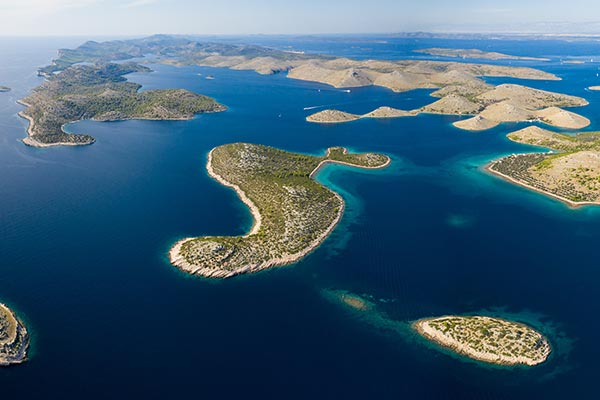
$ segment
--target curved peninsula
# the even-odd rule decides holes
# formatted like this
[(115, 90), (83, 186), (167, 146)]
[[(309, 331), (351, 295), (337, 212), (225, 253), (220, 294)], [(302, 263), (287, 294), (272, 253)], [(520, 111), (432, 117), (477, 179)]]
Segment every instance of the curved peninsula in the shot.
[(325, 156), (316, 156), (292, 153), (261, 145), (242, 143), (236, 143), (216, 147), (209, 153), (207, 167), (209, 175), (225, 186), (233, 188), (242, 200), (250, 209), (254, 218), (254, 225), (246, 236), (215, 236), (183, 239), (174, 245), (169, 253), (171, 263), (186, 272), (207, 277), (225, 278), (245, 273), (252, 273), (272, 267), (291, 264), (301, 259), (318, 246), (331, 232), (341, 218), (344, 208), (344, 202), (341, 196), (312, 179), (317, 171), (326, 163), (336, 163), (365, 168), (381, 168), (390, 164), (390, 158), (384, 155), (371, 153), (351, 154), (339, 147), (329, 148)]
[(533, 126), (511, 133), (507, 137), (511, 140), (519, 143), (542, 147), (553, 150), (548, 153), (540, 153), (514, 154), (494, 161), (487, 166), (488, 171), (511, 182), (542, 193), (560, 200), (574, 207), (585, 205), (600, 205), (600, 132), (586, 132), (575, 135), (570, 135), (553, 132)]
[(8, 92), (12, 89), (6, 86), (1, 86), (0, 84), (0, 93), (4, 92)]
[(139, 91), (141, 85), (127, 81), (124, 75), (135, 72), (150, 72), (148, 68), (134, 63), (112, 64), (103, 63), (90, 65), (73, 65), (58, 73), (46, 75), (47, 80), (20, 103), (28, 107), (19, 114), (29, 121), (28, 136), (22, 141), (29, 146), (44, 147), (59, 145), (86, 145), (94, 142), (94, 138), (88, 135), (66, 133), (63, 129), (64, 124), (85, 119), (108, 121), (133, 119), (170, 120), (191, 119), (196, 113), (223, 111), (225, 107), (208, 97), (181, 89)]
[(413, 323), (414, 329), (425, 338), (432, 341), (445, 348), (475, 360), (499, 365), (512, 366), (533, 366), (538, 365), (546, 361), (551, 352), (551, 347), (548, 341), (542, 334), (523, 324), (492, 317), (482, 316), (442, 316), (444, 317), (422, 319)]
[(29, 337), (26, 329), (24, 325), (8, 307), (0, 303), (0, 366), (5, 366), (22, 363), (27, 359), (27, 352), (29, 345)]

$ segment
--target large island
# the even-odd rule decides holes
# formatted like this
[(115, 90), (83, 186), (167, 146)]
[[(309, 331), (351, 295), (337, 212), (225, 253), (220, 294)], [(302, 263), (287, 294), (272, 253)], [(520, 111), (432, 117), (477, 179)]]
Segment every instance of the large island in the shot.
[(26, 328), (11, 310), (5, 305), (0, 303), (0, 366), (5, 366), (22, 363), (26, 360), (29, 343), (29, 337)]
[(351, 154), (342, 148), (329, 148), (325, 156), (315, 156), (287, 152), (266, 146), (243, 143), (236, 143), (217, 147), (209, 153), (207, 167), (209, 175), (225, 186), (233, 188), (251, 211), (254, 218), (254, 225), (246, 236), (215, 236), (183, 239), (174, 245), (170, 252), (170, 260), (175, 266), (188, 273), (211, 277), (225, 278), (240, 274), (255, 272), (276, 266), (286, 265), (298, 261), (318, 246), (331, 232), (341, 218), (344, 208), (344, 202), (341, 196), (312, 179), (321, 166), (327, 163), (336, 163), (365, 168), (383, 168), (391, 161), (388, 156), (373, 153)]
[(551, 348), (547, 340), (543, 335), (526, 325), (502, 319), (485, 316), (445, 316), (437, 318), (427, 318), (416, 321), (413, 326), (419, 334), (445, 348), (470, 358), (480, 361), (499, 365), (514, 366), (520, 365), (533, 366), (540, 364), (546, 361), (551, 352)]
[(148, 68), (135, 63), (116, 64), (112, 63), (98, 63), (90, 65), (72, 65), (54, 73), (44, 75), (47, 80), (20, 103), (28, 107), (19, 114), (29, 121), (28, 137), (23, 140), (25, 144), (38, 147), (61, 145), (86, 145), (94, 142), (94, 138), (88, 135), (66, 133), (63, 129), (64, 124), (84, 119), (92, 119), (100, 121), (134, 119), (176, 120), (183, 119), (191, 119), (196, 113), (223, 111), (225, 107), (210, 98), (182, 89), (139, 91), (141, 85), (127, 81), (124, 75), (135, 72), (150, 72)]
[(455, 123), (458, 128), (472, 130), (482, 130), (492, 128), (503, 122), (528, 121), (541, 121), (561, 128), (580, 129), (590, 124), (588, 119), (561, 108), (587, 105), (587, 101), (577, 97), (537, 90), (518, 85), (504, 85), (496, 86), (486, 83), (481, 77), (500, 77), (536, 80), (559, 80), (556, 75), (532, 68), (469, 63), (416, 60), (387, 61), (383, 60), (361, 60), (278, 50), (259, 46), (201, 42), (181, 37), (158, 35), (141, 39), (101, 42), (87, 42), (75, 49), (62, 49), (53, 64), (39, 70), (40, 75), (48, 77), (82, 62), (95, 63), (152, 56), (152, 62), (181, 66), (192, 65), (230, 68), (240, 70), (253, 70), (261, 74), (286, 72), (289, 78), (326, 84), (338, 88), (381, 86), (397, 92), (402, 92), (417, 89), (436, 89), (431, 95), (439, 100), (418, 110), (395, 110), (385, 107), (362, 116), (345, 113), (341, 110), (329, 110), (323, 114), (309, 116), (308, 121), (323, 123), (347, 122), (363, 117), (389, 118), (415, 115), (422, 112), (455, 115), (470, 115), (474, 118)]
[(588, 132), (571, 135), (553, 132), (533, 126), (507, 135), (509, 139), (516, 142), (551, 149), (551, 152), (540, 153), (514, 154), (492, 162), (487, 167), (488, 171), (509, 181), (558, 199), (574, 207), (591, 204), (600, 205), (600, 132)]
[(489, 52), (476, 49), (465, 49), (443, 48), (428, 48), (426, 49), (415, 50), (415, 52), (431, 55), (444, 57), (470, 59), (483, 59), (496, 61), (499, 60), (508, 60), (531, 61), (551, 61), (547, 58), (541, 58), (531, 57), (517, 56), (496, 52)]

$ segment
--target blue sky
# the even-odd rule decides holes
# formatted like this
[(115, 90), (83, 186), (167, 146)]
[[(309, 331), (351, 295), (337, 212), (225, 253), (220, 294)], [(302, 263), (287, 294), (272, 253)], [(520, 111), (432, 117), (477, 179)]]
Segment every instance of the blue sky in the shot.
[(409, 31), (442, 31), (447, 32), (506, 31), (557, 33), (600, 33), (600, 2), (580, 0), (563, 1), (547, 0), (505, 0), (501, 1), (443, 0), (287, 0), (111, 0), (0, 0), (0, 35), (139, 35), (155, 33), (218, 34), (387, 33)]

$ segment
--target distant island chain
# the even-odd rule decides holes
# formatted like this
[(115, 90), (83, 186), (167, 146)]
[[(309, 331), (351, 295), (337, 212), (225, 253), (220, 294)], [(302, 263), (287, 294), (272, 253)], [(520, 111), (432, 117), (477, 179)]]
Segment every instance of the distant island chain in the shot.
[[(562, 128), (579, 129), (589, 125), (589, 119), (561, 108), (585, 106), (587, 102), (581, 98), (538, 90), (514, 84), (495, 86), (487, 83), (480, 77), (502, 77), (535, 80), (559, 80), (557, 76), (534, 68), (420, 60), (385, 61), (381, 60), (361, 60), (277, 50), (258, 46), (199, 42), (181, 37), (157, 35), (148, 38), (102, 42), (87, 42), (75, 49), (62, 49), (52, 64), (39, 69), (38, 73), (47, 81), (21, 102), (28, 107), (20, 114), (30, 122), (26, 144), (37, 146), (92, 144), (94, 139), (86, 135), (67, 135), (62, 130), (63, 124), (83, 119), (109, 120), (132, 119), (189, 119), (196, 113), (222, 111), (226, 108), (211, 99), (180, 89), (147, 91), (139, 92), (139, 85), (128, 81), (122, 76), (132, 72), (148, 72), (149, 69), (136, 63), (116, 64), (112, 62), (152, 56), (152, 62), (181, 66), (190, 65), (224, 67), (241, 70), (253, 70), (262, 74), (286, 72), (289, 78), (322, 83), (339, 88), (349, 88), (376, 85), (400, 92), (418, 89), (437, 89), (431, 95), (441, 99), (418, 110), (399, 110), (384, 106), (361, 117), (335, 110), (320, 113), (307, 118), (310, 122), (330, 123), (351, 121), (360, 117), (383, 118), (403, 117), (426, 113), (473, 116), (473, 118), (454, 123), (459, 129), (486, 130), (504, 122), (537, 121)], [(422, 52), (435, 52), (431, 49)]]

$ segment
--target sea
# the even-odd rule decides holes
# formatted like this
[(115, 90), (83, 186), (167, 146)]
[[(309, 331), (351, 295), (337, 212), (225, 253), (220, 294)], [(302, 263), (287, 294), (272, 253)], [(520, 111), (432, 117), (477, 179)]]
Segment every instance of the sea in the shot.
[[(330, 126), (306, 123), (305, 116), (328, 107), (361, 114), (383, 105), (414, 110), (433, 101), (430, 89), (399, 93), (377, 87), (340, 90), (322, 84), (292, 80), (281, 74), (266, 76), (249, 71), (150, 64), (154, 72), (130, 74), (127, 79), (144, 85), (142, 89), (183, 88), (211, 96), (228, 107), (227, 112), (200, 115), (189, 121), (76, 122), (67, 126), (68, 132), (92, 134), (98, 142), (86, 147), (31, 148), (22, 144), (28, 123), (16, 115), (24, 108), (15, 102), (43, 82), (35, 70), (51, 61), (59, 48), (72, 48), (91, 38), (0, 38), (0, 83), (14, 90), (0, 94), (0, 301), (11, 307), (25, 323), (32, 337), (28, 362), (0, 370), (1, 398), (42, 399), (235, 399), (585, 399), (597, 397), (600, 318), (600, 207), (570, 208), (560, 202), (489, 175), (482, 168), (493, 159), (513, 153), (541, 150), (507, 141), (506, 134), (529, 124), (505, 124), (486, 132), (466, 132), (451, 125), (463, 117), (431, 115), (385, 120), (365, 120)], [(345, 146), (354, 151), (382, 152), (393, 158), (390, 167), (373, 172), (329, 164), (315, 179), (344, 196), (347, 206), (342, 222), (317, 250), (293, 265), (221, 281), (190, 276), (171, 266), (166, 253), (179, 238), (206, 235), (242, 235), (253, 225), (250, 212), (232, 191), (208, 177), (205, 167), (208, 152), (215, 146), (239, 141), (262, 144), (300, 153), (323, 154), (329, 146)], [(282, 49), (365, 59), (416, 59), (455, 60), (415, 53), (416, 49), (432, 47), (470, 48), (551, 59), (547, 61), (499, 61), (495, 64), (533, 67), (557, 74), (561, 81), (533, 81), (499, 78), (486, 79), (493, 84), (513, 83), (585, 97), (591, 105), (573, 110), (593, 120), (588, 130), (600, 129), (600, 93), (585, 88), (600, 84), (600, 43), (593, 41), (401, 38), (390, 36), (335, 36), (319, 37), (253, 36), (212, 38), (224, 42), (251, 43)], [(485, 314), (524, 322), (546, 334), (554, 350), (546, 363), (532, 368), (497, 368), (456, 356), (420, 339), (409, 326), (416, 319), (449, 314)], [(361, 312), (345, 305), (335, 293), (351, 293), (372, 301), (374, 308)]]

